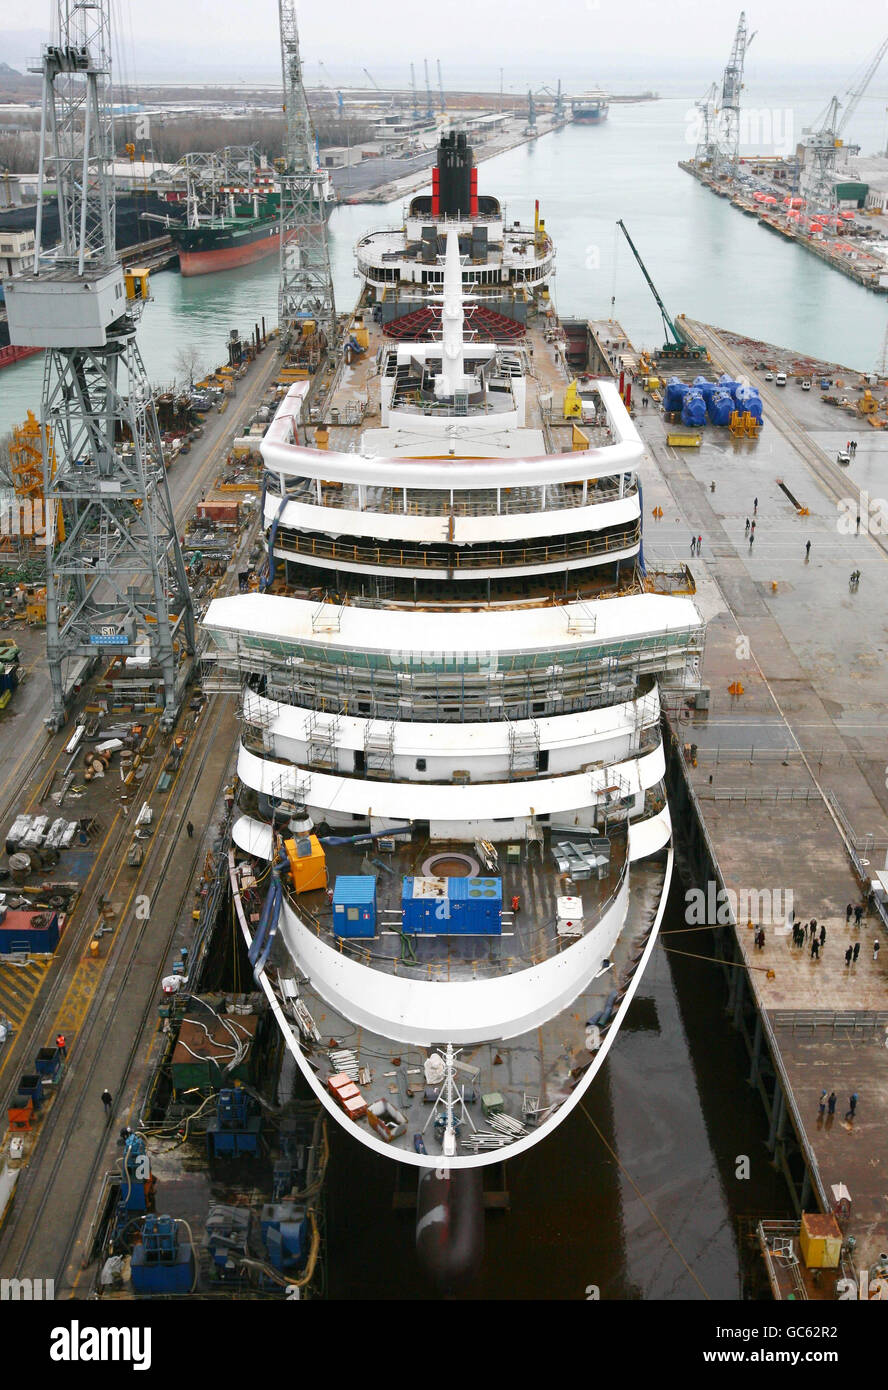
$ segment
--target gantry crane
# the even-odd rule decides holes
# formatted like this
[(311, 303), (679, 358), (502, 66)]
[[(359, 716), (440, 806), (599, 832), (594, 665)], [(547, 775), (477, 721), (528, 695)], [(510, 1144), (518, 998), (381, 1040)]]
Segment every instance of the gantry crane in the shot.
[(280, 210), (281, 222), (279, 300), (280, 351), (291, 354), (310, 332), (319, 346), (333, 346), (336, 334), (335, 304), (326, 228), (325, 182), (317, 161), (315, 140), (304, 88), (298, 33), (295, 0), (279, 0), (279, 11), (286, 129), (281, 186)]
[(618, 220), (617, 224), (623, 233), (659, 308), (668, 339), (659, 352), (659, 357), (670, 358), (705, 358), (707, 354), (704, 348), (687, 342), (681, 334), (667, 310), (649, 274), (645, 265), (622, 220)]
[[(57, 42), (44, 47), (41, 64), (42, 104), (38, 205), (33, 270), (6, 282), (6, 296), (11, 342), (46, 349), (41, 415), (43, 486), (46, 509), (46, 627), (52, 705), (46, 723), (56, 730), (65, 722), (75, 686), (89, 664), (105, 650), (123, 655), (147, 648), (164, 681), (162, 724), (172, 726), (191, 672), (195, 648), (193, 611), (167, 483), (154, 403), (136, 339), (137, 321), (147, 295), (147, 272), (122, 270), (116, 256), (112, 163), (113, 157), (110, 0), (58, 0)], [(52, 250), (42, 246), (44, 196), (54, 188), (59, 208), (59, 246)]]
[(437, 61), (437, 70), (439, 90), (440, 100), (440, 108), (442, 115), (446, 113), (446, 105), (443, 86), (442, 71), (440, 58)]

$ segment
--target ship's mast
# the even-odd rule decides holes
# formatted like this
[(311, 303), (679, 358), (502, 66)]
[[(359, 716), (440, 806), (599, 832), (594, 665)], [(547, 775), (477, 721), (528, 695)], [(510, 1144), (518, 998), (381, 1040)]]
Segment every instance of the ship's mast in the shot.
[(284, 102), (286, 125), (283, 169), (281, 175), (281, 237), (279, 295), (280, 348), (283, 353), (294, 347), (307, 322), (314, 322), (318, 333), (325, 335), (328, 347), (334, 343), (336, 326), (335, 303), (326, 232), (326, 209), (323, 194), (323, 181), (317, 165), (313, 131), (303, 83), (295, 0), (279, 0)]
[[(39, 71), (43, 80), (38, 213), (33, 271), (6, 283), (11, 342), (46, 348), (41, 419), (46, 517), (46, 631), (52, 702), (47, 724), (61, 728), (84, 661), (110, 648), (123, 655), (146, 645), (164, 683), (164, 723), (170, 725), (177, 711), (195, 650), (193, 611), (169, 493), (154, 403), (136, 340), (136, 325), (147, 291), (147, 276), (124, 275), (115, 254), (112, 164), (113, 153), (109, 0), (57, 0), (58, 43), (45, 47)], [(60, 244), (51, 251), (41, 248), (43, 198), (53, 188), (59, 206)]]

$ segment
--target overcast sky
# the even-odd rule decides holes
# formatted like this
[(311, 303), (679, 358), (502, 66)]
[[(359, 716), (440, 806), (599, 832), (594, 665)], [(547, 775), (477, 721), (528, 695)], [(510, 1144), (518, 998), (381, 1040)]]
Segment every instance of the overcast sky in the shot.
[[(714, 77), (725, 64), (740, 10), (737, 0), (502, 0), (438, 0), (437, 4), (384, 0), (303, 0), (298, 9), (303, 56), (310, 80), (319, 76), (318, 58), (325, 64), (335, 85), (360, 72), (362, 64), (379, 69), (384, 82), (403, 70), (406, 84), (411, 58), (421, 78), (422, 57), (440, 58), (446, 73), (491, 72), (490, 89), (497, 87), (499, 67), (518, 69), (589, 66), (589, 81), (606, 81), (609, 68), (624, 73), (658, 64), (665, 79), (709, 67)], [(132, 79), (185, 78), (223, 69), (255, 79), (265, 70), (272, 79), (277, 65), (277, 0), (112, 0), (116, 50), (123, 40), (124, 61)], [(748, 61), (762, 72), (810, 64), (846, 79), (861, 66), (888, 32), (887, 0), (853, 0), (843, 7), (834, 0), (761, 0), (746, 11), (750, 29), (758, 31)], [(0, 0), (0, 60), (20, 69), (46, 36), (34, 24), (45, 14), (47, 29), (56, 7), (52, 0)]]

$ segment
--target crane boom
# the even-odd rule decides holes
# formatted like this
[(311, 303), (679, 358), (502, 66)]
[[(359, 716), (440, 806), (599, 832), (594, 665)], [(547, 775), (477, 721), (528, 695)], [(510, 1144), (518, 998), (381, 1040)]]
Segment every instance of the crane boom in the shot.
[(623, 221), (618, 219), (617, 224), (621, 229), (659, 308), (667, 334), (671, 337), (675, 346), (684, 346), (684, 341), (679, 334), (656, 288), (638, 251), (633, 242)]
[(874, 56), (869, 63), (856, 87), (848, 91), (849, 100), (836, 130), (837, 137), (841, 135), (857, 108), (880, 64), (888, 48), (888, 35), (882, 41)]

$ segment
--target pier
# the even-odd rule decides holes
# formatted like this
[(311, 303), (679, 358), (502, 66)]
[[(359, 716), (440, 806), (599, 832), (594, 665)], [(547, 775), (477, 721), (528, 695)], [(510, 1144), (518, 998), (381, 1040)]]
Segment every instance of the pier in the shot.
[[(711, 352), (710, 376), (723, 371), (750, 379), (761, 391), (766, 421), (758, 440), (737, 440), (708, 425), (692, 454), (669, 447), (660, 414), (641, 409), (635, 415), (655, 466), (645, 478), (647, 564), (686, 560), (697, 581), (697, 603), (709, 623), (701, 677), (710, 699), (678, 698), (671, 703), (669, 777), (673, 812), (689, 882), (712, 887), (703, 918), (688, 912), (689, 931), (672, 937), (666, 948), (699, 952), (701, 936), (689, 928), (701, 919), (714, 926), (729, 1011), (749, 1050), (749, 1082), (762, 1097), (769, 1123), (768, 1158), (786, 1177), (798, 1211), (834, 1211), (838, 1184), (850, 1192), (851, 1213), (842, 1230), (856, 1241), (855, 1264), (868, 1267), (885, 1247), (883, 1134), (888, 1115), (887, 918), (876, 876), (885, 863), (888, 843), (884, 693), (888, 684), (888, 647), (883, 616), (888, 555), (879, 502), (863, 487), (887, 446), (863, 419), (839, 422), (819, 400), (804, 406), (815, 418), (806, 430), (792, 412), (792, 394), (757, 377), (713, 329), (685, 320), (689, 336)], [(786, 915), (827, 928), (820, 958), (794, 944)], [(859, 464), (845, 472), (834, 460), (848, 433), (860, 439)], [(834, 1117), (819, 1115), (821, 1091), (838, 1095)], [(860, 929), (846, 919), (847, 906), (864, 908)], [(690, 536), (702, 536), (701, 556), (690, 556)], [(860, 941), (858, 960), (847, 966), (846, 950)], [(854, 1092), (860, 1097), (853, 1120), (844, 1119)], [(754, 944), (758, 925), (766, 931), (763, 949)], [(861, 570), (858, 589), (848, 587), (853, 569)], [(756, 523), (753, 545), (746, 535), (747, 519)]]

